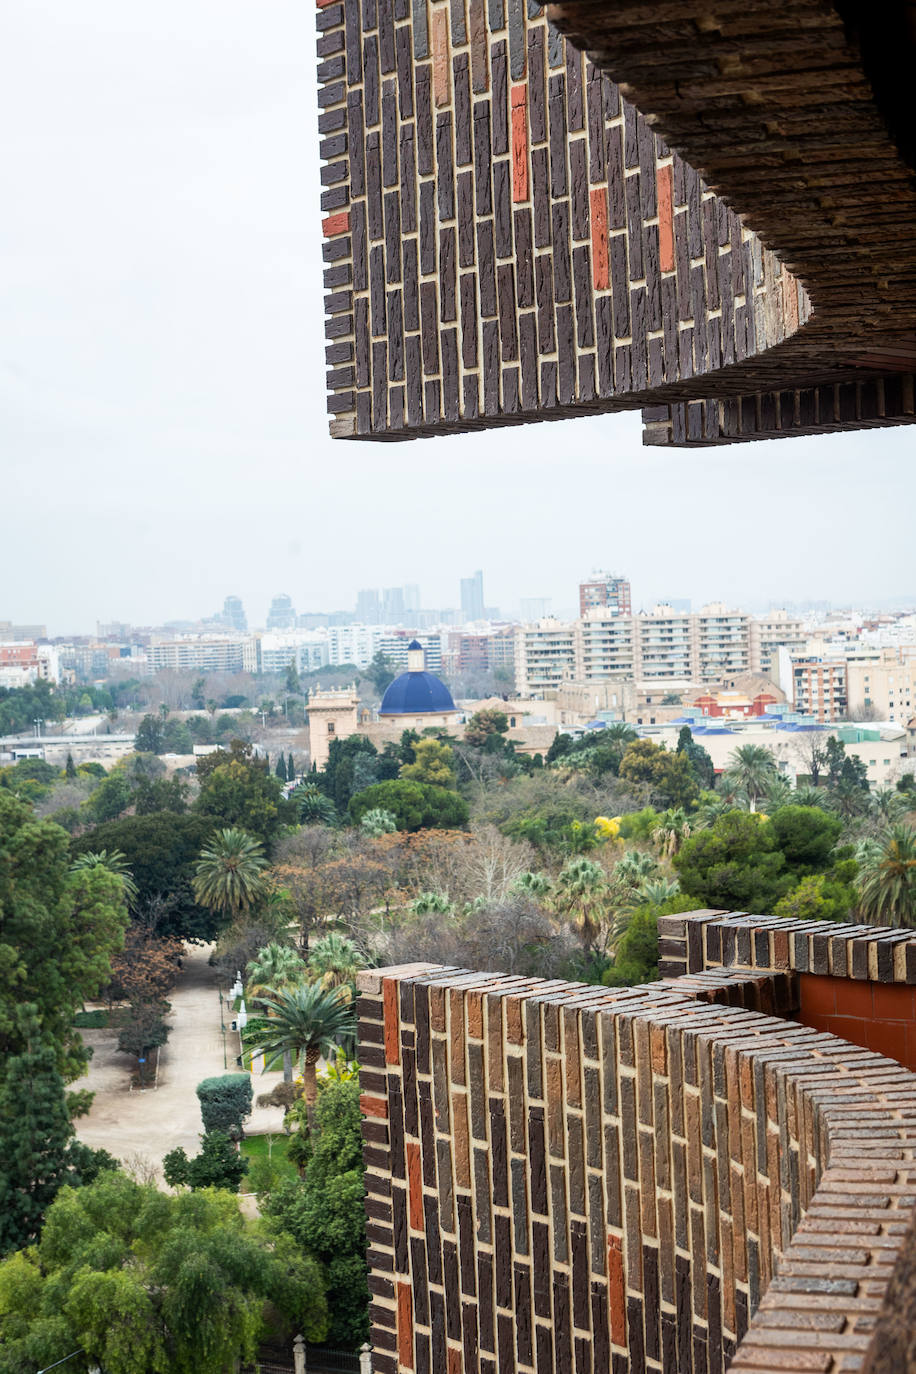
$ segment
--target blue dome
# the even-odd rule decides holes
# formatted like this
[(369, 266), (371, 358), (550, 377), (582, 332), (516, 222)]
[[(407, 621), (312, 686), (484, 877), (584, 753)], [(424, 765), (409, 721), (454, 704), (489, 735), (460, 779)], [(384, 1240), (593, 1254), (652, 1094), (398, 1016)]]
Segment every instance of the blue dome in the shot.
[(380, 715), (384, 715), (452, 712), (456, 710), (452, 697), (446, 686), (435, 676), (425, 671), (404, 672), (392, 682), (385, 692), (379, 711)]

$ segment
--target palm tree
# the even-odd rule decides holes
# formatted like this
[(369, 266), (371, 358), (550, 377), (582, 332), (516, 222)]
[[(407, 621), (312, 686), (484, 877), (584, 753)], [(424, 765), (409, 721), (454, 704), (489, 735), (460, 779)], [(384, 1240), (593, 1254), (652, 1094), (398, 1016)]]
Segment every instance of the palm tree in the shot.
[(682, 807), (675, 807), (661, 813), (652, 836), (660, 851), (665, 857), (670, 857), (677, 853), (682, 843), (691, 834), (691, 824), (686, 812)]
[(636, 887), (644, 879), (654, 874), (658, 867), (656, 859), (648, 852), (636, 850), (625, 851), (623, 857), (613, 866), (612, 877), (615, 885), (626, 887)]
[(600, 920), (596, 918), (602, 907), (608, 886), (605, 871), (599, 864), (581, 856), (568, 861), (558, 876), (555, 889), (557, 903), (574, 921), (581, 931), (587, 945), (592, 945), (600, 928)]
[(317, 1064), (322, 1056), (328, 1057), (336, 1049), (338, 1042), (355, 1034), (355, 1020), (352, 1007), (342, 998), (340, 990), (329, 990), (318, 984), (301, 984), (291, 988), (273, 990), (273, 996), (262, 996), (260, 1000), (267, 1013), (269, 1024), (264, 1028), (260, 1044), (251, 1052), (264, 1054), (265, 1070), (276, 1066), (286, 1051), (297, 1057), (302, 1077), (310, 1124), (317, 1095)]
[(338, 819), (337, 810), (332, 799), (320, 790), (316, 783), (304, 783), (292, 791), (291, 799), (295, 801), (299, 808), (300, 819), (306, 824), (323, 824), (329, 826), (336, 826)]
[(192, 883), (195, 899), (202, 905), (212, 910), (237, 916), (240, 912), (249, 910), (264, 893), (264, 881), (262, 875), (265, 864), (262, 844), (242, 829), (229, 828), (216, 832), (200, 856)]
[(512, 884), (512, 890), (524, 893), (534, 898), (545, 897), (549, 895), (552, 889), (552, 882), (548, 875), (540, 872), (526, 871), (518, 875)]
[(129, 907), (134, 905), (138, 896), (138, 889), (125, 855), (118, 849), (110, 851), (103, 849), (99, 851), (86, 852), (76, 857), (70, 866), (71, 874), (99, 867), (104, 868), (121, 880), (126, 903)]
[(258, 951), (255, 958), (248, 963), (246, 973), (249, 997), (257, 998), (262, 991), (269, 991), (301, 981), (305, 974), (305, 965), (297, 952), (290, 947), (272, 941)]
[(873, 850), (857, 880), (860, 898), (860, 913), (869, 921), (885, 925), (916, 926), (916, 830), (905, 824), (897, 823), (888, 828), (878, 850)]
[(795, 793), (788, 778), (776, 773), (770, 781), (765, 793), (765, 804), (768, 812), (772, 812), (786, 805), (796, 804)]
[(695, 829), (711, 828), (720, 817), (735, 809), (733, 805), (722, 796), (718, 796), (711, 800), (702, 804), (695, 815), (693, 821)]
[(410, 904), (411, 911), (416, 915), (451, 914), (453, 907), (448, 895), (437, 891), (423, 891)]
[(309, 972), (320, 985), (328, 990), (340, 989), (347, 994), (347, 1000), (351, 1000), (358, 972), (365, 967), (365, 961), (353, 941), (347, 937), (336, 932), (330, 932), (313, 944), (308, 962)]
[(680, 893), (681, 889), (678, 880), (664, 877), (655, 877), (643, 880), (636, 891), (637, 898), (640, 904), (661, 905)]
[(765, 795), (776, 773), (775, 759), (771, 751), (763, 746), (749, 744), (736, 747), (729, 758), (729, 765), (726, 775), (730, 783), (747, 795), (751, 812), (756, 811), (756, 803), (759, 798)]
[(831, 794), (826, 788), (804, 785), (796, 788), (792, 798), (792, 803), (799, 806), (816, 807), (826, 810), (831, 809)]
[(876, 818), (889, 825), (901, 819), (904, 814), (910, 809), (906, 796), (894, 788), (886, 787), (875, 791), (871, 797), (873, 813)]

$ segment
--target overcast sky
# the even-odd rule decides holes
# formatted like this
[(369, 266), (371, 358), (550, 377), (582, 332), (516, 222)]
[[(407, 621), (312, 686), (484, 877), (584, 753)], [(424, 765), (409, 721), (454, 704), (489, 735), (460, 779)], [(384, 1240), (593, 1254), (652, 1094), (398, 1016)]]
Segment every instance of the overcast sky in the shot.
[(52, 634), (93, 630), (97, 619), (147, 623), (213, 613), (228, 592), (242, 595), (252, 623), (262, 623), (271, 595), (287, 590), (300, 610), (350, 608), (359, 587), (420, 583), (425, 606), (456, 605), (459, 577), (483, 567), (487, 602), (511, 609), (522, 596), (550, 596), (558, 609), (574, 604), (577, 581), (595, 565), (628, 573), (637, 605), (667, 596), (755, 605), (810, 598), (858, 602), (916, 595), (913, 555), (914, 431), (906, 429), (691, 452), (643, 450), (638, 415), (612, 416), (396, 445), (330, 442), (325, 417), (313, 10), (307, 0), (160, 0), (149, 6), (117, 0), (0, 0), (0, 451), (3, 457), (0, 620), (45, 622)]

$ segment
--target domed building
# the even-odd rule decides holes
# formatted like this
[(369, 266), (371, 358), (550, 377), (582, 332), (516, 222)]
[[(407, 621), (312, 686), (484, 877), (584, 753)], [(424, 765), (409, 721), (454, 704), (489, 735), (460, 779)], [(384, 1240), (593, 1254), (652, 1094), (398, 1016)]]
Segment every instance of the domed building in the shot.
[(396, 678), (385, 691), (378, 714), (378, 721), (420, 730), (432, 726), (451, 726), (456, 722), (460, 714), (447, 687), (439, 678), (425, 670), (424, 650), (417, 640), (413, 640), (408, 647), (408, 670)]

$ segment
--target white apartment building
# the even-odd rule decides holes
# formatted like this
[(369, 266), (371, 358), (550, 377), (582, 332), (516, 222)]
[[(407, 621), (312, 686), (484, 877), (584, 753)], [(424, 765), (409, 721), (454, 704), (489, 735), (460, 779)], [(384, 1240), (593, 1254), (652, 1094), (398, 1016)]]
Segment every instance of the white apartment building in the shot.
[(361, 668), (368, 666), (379, 649), (383, 633), (383, 627), (353, 624), (344, 626), (332, 626), (327, 628), (328, 663), (333, 666), (351, 664)]
[(299, 673), (307, 673), (328, 665), (329, 661), (329, 650), (326, 632), (288, 630), (266, 633), (260, 636), (260, 663), (262, 672), (284, 673), (292, 662)]
[(190, 636), (172, 639), (152, 640), (146, 652), (148, 673), (152, 674), (161, 671), (228, 672), (257, 671), (256, 666), (252, 666), (252, 652), (256, 653), (256, 641), (251, 637), (205, 636)]
[(547, 617), (533, 625), (521, 626), (515, 632), (515, 666), (516, 690), (522, 697), (557, 688), (562, 681), (575, 676), (576, 661), (575, 640), (575, 627)]
[(647, 686), (715, 683), (748, 673), (762, 672), (776, 680), (778, 649), (797, 654), (807, 641), (802, 622), (780, 610), (758, 619), (720, 603), (712, 603), (695, 612), (681, 612), (664, 603), (635, 616), (621, 616), (601, 606), (589, 610), (570, 626), (549, 617), (517, 629), (515, 641), (516, 679), (519, 692), (538, 692), (555, 687), (563, 679), (584, 683), (626, 678)]
[(440, 633), (419, 633), (408, 632), (394, 633), (390, 632), (382, 634), (379, 647), (390, 663), (400, 671), (406, 670), (408, 666), (408, 652), (410, 643), (416, 640), (424, 650), (425, 671), (435, 673), (441, 672), (443, 667), (443, 652), (447, 652), (448, 632)]

